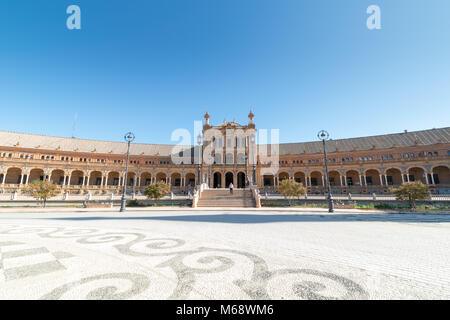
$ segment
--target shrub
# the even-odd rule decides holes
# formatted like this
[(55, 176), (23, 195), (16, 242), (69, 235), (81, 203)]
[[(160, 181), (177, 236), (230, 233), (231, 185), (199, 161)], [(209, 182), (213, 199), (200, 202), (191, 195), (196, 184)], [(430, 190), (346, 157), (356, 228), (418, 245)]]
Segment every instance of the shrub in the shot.
[(31, 195), (31, 196), (43, 201), (43, 207), (47, 207), (46, 206), (47, 199), (55, 196), (59, 194), (58, 186), (49, 181), (43, 181), (37, 180), (35, 181), (34, 181), (26, 187), (25, 192), (26, 193)]
[(166, 195), (170, 193), (171, 190), (169, 185), (162, 181), (158, 181), (158, 182), (148, 185), (145, 190), (145, 194), (148, 198), (152, 199), (156, 202), (160, 199)]
[(284, 179), (286, 180), (282, 180), (277, 188), (277, 192), (278, 190), (287, 200), (288, 198), (289, 205), (291, 205), (293, 198), (295, 197), (299, 198), (302, 195), (306, 194), (306, 188), (303, 187), (302, 183), (295, 182), (294, 180)]
[(414, 210), (416, 207), (416, 202), (420, 200), (427, 200), (430, 193), (428, 187), (418, 180), (417, 182), (411, 182), (403, 183), (400, 187), (396, 188), (391, 188), (391, 192), (395, 195), (397, 200), (404, 201), (408, 201), (410, 208)]

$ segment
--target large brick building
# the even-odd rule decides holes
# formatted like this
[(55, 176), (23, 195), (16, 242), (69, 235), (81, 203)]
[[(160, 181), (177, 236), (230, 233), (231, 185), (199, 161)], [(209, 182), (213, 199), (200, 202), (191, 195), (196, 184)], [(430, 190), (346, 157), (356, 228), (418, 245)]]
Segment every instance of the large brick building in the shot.
[[(130, 151), (128, 182), (130, 192), (139, 193), (149, 184), (161, 179), (171, 184), (174, 192), (183, 192), (195, 186), (199, 181), (208, 184), (211, 189), (227, 186), (231, 181), (238, 189), (250, 184), (255, 184), (262, 189), (271, 189), (284, 179), (293, 179), (304, 184), (310, 193), (323, 193), (325, 182), (322, 142), (290, 143), (275, 145), (255, 144), (256, 130), (251, 111), (248, 124), (242, 125), (235, 122), (224, 122), (215, 126), (211, 125), (208, 112), (204, 117), (203, 134), (197, 146), (179, 146), (132, 143)], [(327, 141), (330, 183), (335, 194), (357, 193), (389, 193), (389, 186), (397, 186), (406, 181), (421, 181), (429, 186), (433, 193), (450, 193), (450, 127), (437, 129)], [(48, 179), (60, 186), (61, 192), (73, 194), (100, 194), (119, 193), (123, 185), (127, 147), (126, 143), (89, 140), (0, 131), (0, 191), (4, 193), (19, 192), (33, 180)], [(209, 161), (205, 155), (210, 154)]]

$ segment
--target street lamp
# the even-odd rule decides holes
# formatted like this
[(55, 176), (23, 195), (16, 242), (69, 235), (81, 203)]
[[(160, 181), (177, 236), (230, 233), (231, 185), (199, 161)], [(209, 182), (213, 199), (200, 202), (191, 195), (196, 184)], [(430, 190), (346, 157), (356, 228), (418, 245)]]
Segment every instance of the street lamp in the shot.
[(327, 198), (329, 206), (329, 210), (327, 210), (331, 213), (334, 212), (334, 207), (333, 200), (331, 192), (331, 188), (329, 179), (328, 168), (327, 154), (326, 151), (325, 141), (329, 139), (329, 133), (324, 130), (320, 130), (317, 136), (321, 141), (322, 139), (323, 145), (324, 155), (325, 167), (326, 179), (328, 194)]
[(198, 185), (201, 185), (201, 161), (202, 163), (201, 155), (201, 151), (200, 147), (202, 142), (202, 137), (200, 133), (199, 134), (197, 137), (198, 153)]
[(128, 171), (129, 155), (129, 151), (131, 142), (135, 139), (135, 137), (133, 133), (129, 132), (125, 134), (124, 138), (127, 143), (127, 150), (126, 163), (126, 167), (124, 181), (124, 185), (122, 194), (120, 212), (125, 212), (126, 208), (126, 197), (127, 177)]

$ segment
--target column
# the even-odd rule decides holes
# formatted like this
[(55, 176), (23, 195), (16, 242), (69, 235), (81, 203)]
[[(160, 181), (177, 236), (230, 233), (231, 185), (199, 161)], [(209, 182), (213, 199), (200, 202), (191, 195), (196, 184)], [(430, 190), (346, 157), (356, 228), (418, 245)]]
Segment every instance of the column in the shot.
[(48, 174), (48, 180), (50, 183), (52, 174), (51, 172), (49, 176)]
[(401, 173), (402, 183), (406, 182), (404, 180), (404, 173)]
[(407, 182), (410, 182), (409, 175), (408, 171), (406, 174), (407, 180)]
[(434, 177), (432, 172), (431, 175), (431, 181), (434, 186), (435, 184), (435, 182)]
[(383, 184), (382, 175), (380, 174), (379, 173), (380, 185), (383, 186)]
[(23, 172), (20, 177), (20, 185), (24, 184), (23, 183), (23, 176), (24, 178)]
[(321, 175), (322, 181), (322, 186), (325, 187), (325, 179), (323, 174)]
[(6, 176), (6, 171), (3, 175), (2, 180), (2, 185), (5, 184)]
[(359, 178), (360, 186), (362, 186), (362, 178), (361, 174), (359, 174)]
[(427, 186), (429, 184), (428, 179), (428, 175), (425, 171), (424, 173), (425, 183)]
[(387, 174), (384, 174), (385, 180), (385, 185), (388, 186)]
[(364, 176), (364, 185), (367, 186), (367, 178), (365, 173)]
[(85, 186), (86, 178), (85, 174), (84, 176), (83, 174), (83, 179), (82, 186)]
[(273, 185), (275, 188), (276, 184), (275, 175), (274, 177), (273, 175)]
[(104, 177), (102, 174), (100, 187), (103, 187), (104, 181)]
[(340, 185), (342, 188), (343, 184), (343, 177), (340, 173), (339, 178), (340, 176)]
[(30, 184), (29, 183), (29, 178), (30, 174), (28, 174), (26, 180), (26, 185)]
[(348, 185), (347, 181), (347, 177), (345, 173), (344, 176), (344, 185), (347, 186)]

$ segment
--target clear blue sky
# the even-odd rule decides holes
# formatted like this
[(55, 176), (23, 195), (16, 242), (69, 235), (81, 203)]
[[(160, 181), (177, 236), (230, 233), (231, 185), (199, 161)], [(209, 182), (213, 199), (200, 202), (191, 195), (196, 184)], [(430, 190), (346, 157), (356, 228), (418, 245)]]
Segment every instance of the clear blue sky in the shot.
[[(118, 141), (126, 131), (134, 131), (139, 143), (169, 143), (172, 130), (179, 128), (193, 129), (193, 120), (201, 120), (206, 109), (210, 112), (214, 125), (224, 120), (246, 122), (249, 108), (253, 107), (257, 128), (280, 128), (280, 142), (312, 141), (316, 139), (316, 132), (325, 127), (335, 139), (450, 126), (450, 0), (307, 0), (135, 0), (131, 1), (69, 0), (1, 0), (0, 5), (0, 130), (5, 130), (71, 137), (74, 115), (78, 115), (75, 137)], [(372, 4), (380, 5), (382, 30), (369, 31), (366, 27), (366, 8)], [(66, 9), (71, 3), (81, 7), (82, 30), (66, 29)]]

